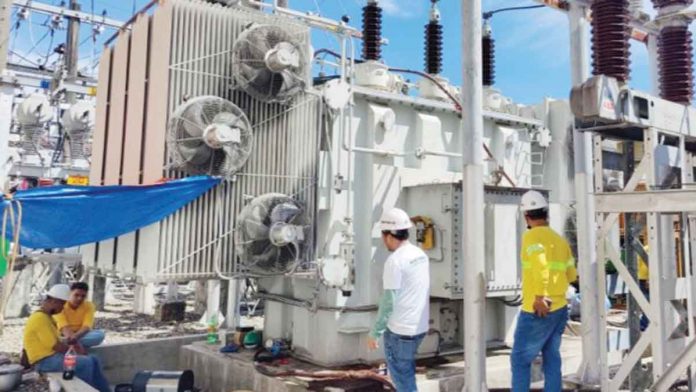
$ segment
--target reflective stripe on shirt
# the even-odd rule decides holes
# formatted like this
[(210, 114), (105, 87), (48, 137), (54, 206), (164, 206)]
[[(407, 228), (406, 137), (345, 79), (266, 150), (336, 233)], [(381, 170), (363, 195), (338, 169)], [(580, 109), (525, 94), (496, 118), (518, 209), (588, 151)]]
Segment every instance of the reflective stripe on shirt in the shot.
[[(565, 262), (548, 262), (548, 270), (559, 271), (565, 271), (569, 268), (573, 268), (575, 267), (574, 263), (574, 259), (570, 259), (569, 261)], [(522, 261), (521, 263), (523, 269), (532, 269), (532, 263), (530, 262)]]
[(545, 249), (543, 245), (539, 243), (535, 243), (537, 244), (533, 244), (527, 247), (526, 251), (528, 255), (530, 255), (536, 252), (544, 251)]

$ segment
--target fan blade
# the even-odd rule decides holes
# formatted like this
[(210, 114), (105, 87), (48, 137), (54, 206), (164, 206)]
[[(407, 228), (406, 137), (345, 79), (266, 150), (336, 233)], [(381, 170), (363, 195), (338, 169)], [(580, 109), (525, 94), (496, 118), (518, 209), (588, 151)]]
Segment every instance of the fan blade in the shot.
[(177, 126), (186, 137), (194, 137), (198, 138), (202, 137), (203, 133), (204, 125), (201, 124), (193, 120), (189, 117), (182, 116), (177, 119), (179, 121)]
[(300, 208), (295, 204), (291, 202), (285, 202), (275, 206), (271, 212), (271, 220), (273, 223), (280, 222), (289, 222), (297, 216), (302, 212)]
[(182, 143), (177, 146), (178, 151), (186, 162), (191, 164), (200, 165), (205, 164), (212, 157), (212, 153), (210, 148), (203, 143), (201, 143), (197, 146), (187, 146), (186, 143)]
[(251, 240), (268, 239), (269, 233), (269, 228), (258, 221), (251, 219), (249, 219), (244, 222), (244, 230), (245, 238)]

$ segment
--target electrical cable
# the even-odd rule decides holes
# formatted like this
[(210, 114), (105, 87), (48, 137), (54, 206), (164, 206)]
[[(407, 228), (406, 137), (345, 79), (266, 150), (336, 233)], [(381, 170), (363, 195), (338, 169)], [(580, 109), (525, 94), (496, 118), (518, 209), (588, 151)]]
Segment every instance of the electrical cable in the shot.
[(40, 65), (37, 63), (14, 51), (12, 50), (9, 51), (9, 52), (14, 55), (15, 55), (20, 58), (20, 59), (29, 63), (35, 66), (39, 67)]
[(50, 30), (50, 38), (47, 51), (45, 56), (44, 57), (43, 65), (46, 66), (47, 63), (50, 56), (52, 52), (52, 46), (54, 39), (55, 30), (52, 27)]
[(49, 35), (50, 31), (51, 30), (47, 30), (45, 34), (36, 42), (28, 52), (29, 55), (31, 55), (37, 46)]
[(507, 7), (494, 10), (485, 12), (483, 14), (483, 18), (484, 20), (489, 19), (494, 15), (498, 13), (512, 11), (533, 9), (542, 8), (546, 7), (546, 5), (528, 5), (530, 6), (525, 6)]
[[(22, 203), (13, 199), (11, 194), (6, 194), (4, 201), (6, 205), (3, 213), (2, 224), (0, 244), (3, 250), (7, 248), (7, 236), (8, 218), (13, 231), (12, 236), (12, 249), (7, 266), (7, 272), (3, 280), (2, 290), (0, 294), (0, 337), (4, 331), (5, 312), (5, 307), (11, 292), (11, 285), (9, 284), (13, 279), (14, 272), (14, 267), (19, 251), (19, 236), (21, 231), (22, 219)], [(15, 215), (15, 205), (17, 210)]]

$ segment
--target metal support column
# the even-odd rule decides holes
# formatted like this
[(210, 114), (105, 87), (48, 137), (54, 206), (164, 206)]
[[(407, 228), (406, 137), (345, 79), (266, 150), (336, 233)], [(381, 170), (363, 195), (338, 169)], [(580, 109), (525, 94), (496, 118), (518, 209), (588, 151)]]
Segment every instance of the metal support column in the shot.
[[(603, 341), (601, 336), (600, 319), (591, 316), (597, 314), (601, 302), (598, 295), (596, 245), (594, 233), (595, 225), (594, 203), (592, 197), (592, 136), (588, 133), (574, 131), (576, 209), (578, 246), (578, 268), (580, 279), (580, 289), (582, 293), (581, 314), (590, 316), (583, 318), (582, 328), (583, 350), (583, 361), (578, 373), (581, 383), (592, 385), (599, 385), (600, 377), (599, 348)], [(584, 82), (590, 76), (589, 35), (589, 23), (586, 17), (586, 8), (576, 2), (571, 2), (569, 12), (571, 61), (573, 86)]]
[(239, 289), (240, 283), (238, 279), (232, 279), (228, 281), (228, 293), (226, 315), (226, 326), (229, 331), (234, 331), (239, 324)]
[(207, 305), (206, 309), (207, 323), (212, 317), (216, 317), (219, 313), (220, 308), (221, 290), (221, 284), (220, 280), (207, 280)]
[(481, 0), (462, 0), (462, 50), (463, 56), (462, 79), (462, 142), (463, 166), (462, 171), (463, 207), (460, 211), (463, 230), (462, 251), (464, 263), (463, 291), (464, 323), (465, 369), (465, 392), (482, 392), (487, 390), (485, 365), (486, 343), (484, 328), (486, 294), (484, 232), (483, 152), (481, 147), (483, 143), (483, 95), (482, 60), (480, 56), (471, 54), (481, 53), (482, 27), (481, 12)]
[[(80, 17), (70, 17), (66, 39), (66, 48), (65, 61), (66, 77), (68, 81), (73, 81), (78, 77), (79, 45), (80, 23)], [(80, 11), (81, 7), (77, 0), (71, 0), (70, 9), (76, 11)], [(75, 103), (75, 93), (68, 93), (66, 97), (69, 103)]]
[(3, 74), (6, 68), (8, 53), (10, 45), (10, 35), (12, 8), (12, 0), (0, 0), (0, 75)]
[(646, 44), (648, 53), (648, 61), (649, 65), (651, 93), (656, 96), (660, 96), (659, 67), (659, 57), (657, 41), (658, 41), (658, 34), (649, 34)]

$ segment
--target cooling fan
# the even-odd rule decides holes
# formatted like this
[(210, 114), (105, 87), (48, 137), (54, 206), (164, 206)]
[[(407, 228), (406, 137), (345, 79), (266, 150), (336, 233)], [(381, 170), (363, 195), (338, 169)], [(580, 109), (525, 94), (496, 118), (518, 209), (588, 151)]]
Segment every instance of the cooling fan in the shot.
[[(30, 95), (21, 102), (16, 108), (16, 113), (15, 117), (21, 133), (21, 141), (23, 162), (26, 158), (33, 163), (39, 163), (43, 166), (44, 160), (39, 151), (43, 140), (46, 133), (47, 127), (53, 116), (54, 110), (47, 96), (38, 93)], [(38, 161), (34, 162), (34, 158), (38, 158)]]
[(251, 96), (266, 102), (277, 102), (284, 103), (290, 100), (304, 89), (307, 83), (308, 67), (308, 45), (303, 42), (303, 33), (293, 34), (278, 26), (270, 25), (253, 24), (242, 33), (235, 43), (233, 49), (233, 62), (234, 78), (237, 85)]
[(92, 103), (85, 101), (78, 101), (63, 113), (62, 118), (61, 116), (63, 128), (69, 137), (71, 154), (70, 156), (72, 160), (81, 159), (86, 159), (90, 156), (91, 148), (90, 135), (95, 123), (95, 109)]
[(304, 208), (299, 202), (291, 197), (281, 194), (272, 193), (256, 197), (240, 213), (235, 233), (235, 239), (237, 254), (242, 266), (250, 273), (254, 275), (274, 275), (291, 273), (296, 270), (308, 247), (309, 227)]
[(228, 177), (235, 173), (244, 165), (250, 154), (253, 138), (251, 124), (241, 109), (227, 100), (214, 96), (201, 96), (189, 100), (179, 107), (173, 114), (169, 123), (167, 141), (170, 158), (176, 168), (181, 169), (190, 174), (205, 174)]

